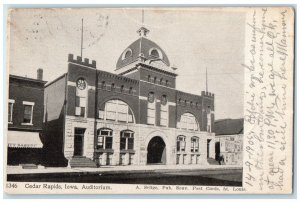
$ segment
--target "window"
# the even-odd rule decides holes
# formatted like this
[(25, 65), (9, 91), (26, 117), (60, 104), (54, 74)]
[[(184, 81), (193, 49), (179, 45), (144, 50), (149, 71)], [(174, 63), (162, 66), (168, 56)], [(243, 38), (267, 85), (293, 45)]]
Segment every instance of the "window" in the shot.
[(102, 89), (105, 89), (106, 88), (106, 84), (105, 81), (102, 81), (101, 86)]
[(115, 84), (113, 82), (111, 85), (111, 91), (114, 91), (115, 89)]
[(121, 131), (120, 142), (120, 150), (133, 150), (134, 146), (134, 132), (129, 130), (123, 130), (125, 131)]
[(99, 118), (101, 119), (114, 121), (121, 122), (129, 123), (133, 123), (134, 121), (133, 113), (129, 106), (124, 102), (120, 100), (110, 100), (105, 103), (105, 107), (104, 111), (99, 110)]
[(151, 77), (152, 76), (148, 75), (148, 82), (151, 82)]
[(166, 86), (169, 86), (169, 82), (170, 81), (166, 80)]
[(8, 123), (12, 123), (13, 121), (13, 106), (15, 102), (15, 100), (11, 100), (10, 98), (8, 106)]
[(163, 83), (163, 78), (161, 78), (160, 81), (160, 85), (164, 84)]
[(168, 112), (167, 97), (166, 95), (162, 95), (161, 102), (161, 109), (160, 124), (162, 126), (168, 126)]
[(81, 117), (85, 117), (86, 112), (87, 94), (87, 85), (86, 81), (82, 78), (79, 78), (76, 83), (76, 91), (75, 106), (76, 104), (75, 112), (75, 116)]
[(126, 58), (127, 58), (131, 56), (132, 54), (132, 53), (129, 49), (127, 52), (126, 50), (125, 57)]
[(158, 57), (156, 58), (160, 57), (160, 55), (157, 49), (153, 49), (150, 51), (150, 55), (154, 57)]
[(132, 50), (128, 48), (128, 49), (125, 50), (122, 55), (122, 60), (129, 58), (131, 55), (132, 57)]
[(132, 94), (133, 92), (133, 88), (131, 86), (129, 89), (129, 94)]
[(120, 92), (123, 92), (124, 90), (124, 86), (123, 84), (120, 88)]
[(112, 138), (113, 134), (113, 131), (110, 129), (106, 128), (102, 128), (98, 130), (97, 131), (97, 149), (112, 149), (113, 137)]
[(155, 124), (155, 108), (156, 110), (155, 105), (156, 105), (155, 100), (155, 96), (153, 92), (150, 92), (148, 95), (148, 102), (147, 117), (147, 123), (153, 125)]
[(182, 115), (181, 114), (180, 120), (177, 124), (177, 128), (189, 130), (193, 130), (195, 131), (199, 130), (199, 126), (197, 121), (194, 115), (190, 113), (186, 113)]
[(186, 147), (186, 137), (182, 135), (179, 135), (177, 138), (177, 152), (184, 152)]
[(192, 137), (191, 140), (191, 152), (199, 152), (199, 138), (197, 137)]
[(154, 79), (153, 83), (156, 84), (156, 82), (157, 78), (155, 76)]
[(33, 110), (34, 102), (29, 102), (23, 101), (24, 108), (24, 112), (23, 123), (21, 124), (32, 124)]

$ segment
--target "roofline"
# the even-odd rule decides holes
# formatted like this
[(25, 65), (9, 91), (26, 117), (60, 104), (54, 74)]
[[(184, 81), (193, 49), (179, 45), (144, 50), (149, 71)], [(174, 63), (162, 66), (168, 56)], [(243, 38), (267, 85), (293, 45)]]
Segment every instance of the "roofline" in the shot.
[(163, 70), (155, 67), (151, 65), (149, 65), (141, 62), (136, 65), (141, 65), (141, 66), (153, 69), (159, 72), (160, 72), (171, 75), (174, 77), (178, 76), (178, 74)]
[(52, 81), (48, 82), (45, 86), (46, 87), (50, 86), (50, 85), (59, 80), (68, 74), (66, 73), (64, 73), (64, 74), (60, 76)]
[(23, 76), (11, 75), (10, 73), (9, 77), (12, 78), (20, 80), (24, 80), (37, 83), (46, 84), (47, 82), (47, 81), (35, 79), (33, 78), (28, 78)]

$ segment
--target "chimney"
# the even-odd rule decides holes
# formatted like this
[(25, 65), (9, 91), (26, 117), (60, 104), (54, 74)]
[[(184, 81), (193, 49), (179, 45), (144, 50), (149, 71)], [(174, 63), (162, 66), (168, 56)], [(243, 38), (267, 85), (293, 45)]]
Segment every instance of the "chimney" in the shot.
[(43, 80), (43, 69), (39, 68), (38, 70), (37, 68), (37, 79), (39, 80)]

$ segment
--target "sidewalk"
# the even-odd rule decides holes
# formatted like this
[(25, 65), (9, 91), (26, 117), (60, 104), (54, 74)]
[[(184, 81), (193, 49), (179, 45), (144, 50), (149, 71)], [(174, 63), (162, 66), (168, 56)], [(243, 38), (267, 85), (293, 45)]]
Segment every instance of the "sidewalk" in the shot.
[(24, 174), (57, 173), (111, 173), (128, 173), (145, 172), (170, 171), (174, 171), (197, 170), (225, 170), (242, 169), (242, 166), (226, 165), (205, 165), (207, 166), (199, 165), (149, 165), (137, 166), (129, 165), (127, 166), (104, 166), (97, 168), (72, 168), (64, 167), (42, 168), (40, 167), (36, 169), (24, 169), (19, 166), (7, 166), (7, 174)]

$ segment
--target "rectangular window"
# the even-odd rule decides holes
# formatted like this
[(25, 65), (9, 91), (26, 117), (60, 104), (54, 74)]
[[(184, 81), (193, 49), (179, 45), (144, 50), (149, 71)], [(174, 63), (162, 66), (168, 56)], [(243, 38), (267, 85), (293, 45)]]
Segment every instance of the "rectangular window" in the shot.
[(148, 103), (147, 118), (147, 123), (153, 125), (155, 124), (155, 102), (153, 103)]
[(163, 126), (168, 126), (168, 105), (161, 105), (161, 116), (160, 125)]
[(84, 96), (78, 96), (77, 94), (75, 101), (76, 108), (75, 109), (75, 114), (76, 116), (85, 117), (86, 105), (87, 105), (86, 102), (86, 97)]
[(199, 139), (197, 138), (192, 138), (191, 141), (191, 152), (199, 152)]
[(134, 138), (128, 138), (128, 149), (133, 150), (134, 146)]
[(8, 123), (12, 123), (14, 121), (12, 120), (13, 114), (13, 106), (15, 101), (13, 100), (9, 100), (8, 111)]
[(112, 137), (106, 137), (105, 149), (112, 149), (112, 144), (113, 140)]
[(125, 150), (126, 148), (126, 138), (122, 137), (120, 141), (120, 148), (121, 150)]
[(29, 102), (23, 101), (24, 109), (23, 123), (21, 124), (32, 124), (33, 112), (33, 108), (34, 104), (33, 102)]
[(102, 136), (98, 136), (97, 147), (97, 148), (102, 149), (103, 149), (104, 145), (104, 137)]
[(185, 138), (184, 137), (180, 137), (178, 138), (177, 139), (177, 150), (178, 152), (183, 151), (184, 153), (186, 146)]

